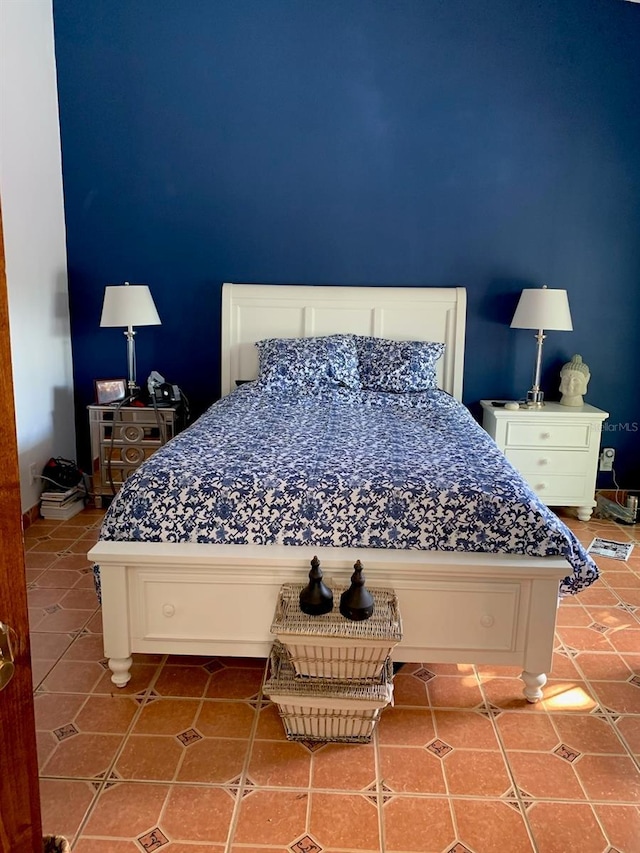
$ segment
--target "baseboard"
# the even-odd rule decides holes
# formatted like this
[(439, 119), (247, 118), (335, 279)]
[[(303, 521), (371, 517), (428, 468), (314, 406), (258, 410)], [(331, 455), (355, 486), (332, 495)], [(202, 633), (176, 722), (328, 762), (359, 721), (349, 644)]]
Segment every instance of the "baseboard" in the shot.
[(22, 514), (22, 521), (23, 531), (25, 531), (36, 521), (40, 518), (40, 504), (38, 503)]

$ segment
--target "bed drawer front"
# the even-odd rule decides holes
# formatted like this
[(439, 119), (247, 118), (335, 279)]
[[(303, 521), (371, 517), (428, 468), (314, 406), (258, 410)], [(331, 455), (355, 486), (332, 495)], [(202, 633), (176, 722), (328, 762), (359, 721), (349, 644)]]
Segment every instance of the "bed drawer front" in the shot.
[(416, 626), (422, 635), (420, 641), (424, 647), (426, 641), (432, 649), (470, 649), (492, 651), (511, 651), (517, 647), (516, 627), (522, 589), (518, 583), (441, 583), (433, 582), (426, 587), (413, 590), (397, 590), (400, 610), (405, 628), (403, 643), (409, 646), (419, 645), (418, 637), (411, 637), (411, 626)]
[[(263, 619), (263, 614), (274, 610), (279, 586), (274, 587), (270, 584), (234, 584), (231, 578), (229, 584), (206, 577), (203, 573), (180, 572), (162, 573), (142, 569), (132, 576), (132, 616), (136, 638), (147, 640), (176, 639), (188, 641), (235, 640), (241, 637), (249, 641), (273, 640), (270, 634), (270, 620)], [(229, 606), (231, 591), (233, 601), (239, 603), (234, 607)]]
[(506, 438), (506, 447), (548, 447), (582, 449), (586, 450), (590, 447), (591, 428), (588, 422), (575, 423), (557, 423), (552, 421), (532, 423), (528, 422), (513, 421), (507, 423)]

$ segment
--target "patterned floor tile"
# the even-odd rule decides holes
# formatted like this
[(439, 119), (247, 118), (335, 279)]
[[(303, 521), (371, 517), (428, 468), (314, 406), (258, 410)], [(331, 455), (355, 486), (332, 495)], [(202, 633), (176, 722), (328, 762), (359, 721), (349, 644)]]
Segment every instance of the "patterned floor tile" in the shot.
[(328, 744), (319, 750), (313, 753), (311, 783), (312, 788), (357, 791), (361, 791), (369, 787), (372, 783), (375, 789), (376, 770), (375, 751), (374, 746), (355, 744)]
[(425, 746), (435, 738), (435, 729), (431, 712), (428, 708), (424, 710), (392, 707), (394, 708), (386, 708), (380, 719), (377, 731), (378, 743), (388, 745), (406, 745)]
[[(606, 839), (590, 805), (577, 803), (558, 803), (536, 802), (527, 812), (527, 818), (535, 840), (537, 853), (567, 853), (579, 844), (580, 853), (603, 853), (607, 845)], [(578, 827), (578, 837), (576, 832)]]
[(477, 678), (473, 674), (460, 677), (452, 676), (439, 676), (427, 682), (426, 687), (431, 708), (471, 709), (483, 704), (483, 698)]
[(557, 732), (554, 728), (550, 717), (545, 714), (529, 715), (525, 722), (522, 721), (522, 714), (515, 712), (505, 711), (497, 718), (495, 723), (503, 744), (507, 750), (550, 751), (558, 744), (559, 737)]
[(468, 795), (478, 795), (484, 797), (500, 797), (509, 789), (511, 782), (503, 757), (499, 752), (491, 752), (468, 750), (455, 750), (443, 759), (443, 765), (449, 793), (455, 796)]
[(487, 853), (502, 853), (505, 848), (505, 839), (508, 839), (508, 853), (534, 853), (525, 822), (521, 813), (498, 800), (467, 800), (453, 799), (453, 807), (460, 839), (472, 850)]
[[(251, 733), (257, 711), (249, 703), (239, 702), (225, 702), (205, 701), (200, 708), (195, 724), (197, 729), (206, 737), (248, 738)], [(282, 724), (276, 711), (277, 723), (280, 731), (282, 731)]]
[(209, 682), (210, 675), (203, 666), (177, 666), (165, 664), (161, 670), (154, 684), (154, 688), (161, 696), (188, 697), (202, 697)]
[(518, 787), (528, 792), (535, 798), (578, 800), (582, 800), (586, 798), (579, 781), (574, 766), (552, 753), (536, 753), (508, 751), (507, 756), (513, 774)]
[(175, 785), (171, 788), (161, 817), (160, 825), (163, 831), (174, 841), (193, 842), (225, 842), (228, 836), (236, 800), (229, 790), (203, 786)]
[(40, 795), (42, 814), (42, 826), (44, 834), (61, 834), (68, 838), (73, 838), (79, 828), (96, 795), (94, 788), (87, 782), (68, 779), (40, 779)]
[(583, 753), (593, 753), (624, 754), (624, 748), (608, 720), (592, 715), (554, 714), (550, 718), (558, 734), (559, 739), (571, 749)]
[(441, 853), (444, 849), (449, 850), (456, 842), (456, 837), (449, 800), (441, 798), (406, 797), (395, 797), (383, 806), (383, 829), (387, 853), (394, 853), (398, 851), (413, 853)]
[(309, 785), (311, 768), (311, 753), (299, 743), (287, 742), (255, 741), (253, 747), (247, 771), (259, 786), (281, 786), (305, 788)]
[(200, 707), (200, 701), (193, 699), (157, 698), (153, 701), (148, 703), (143, 706), (134, 728), (136, 734), (176, 735), (194, 726)]
[(579, 762), (576, 762), (574, 768), (588, 796), (593, 799), (614, 802), (640, 803), (640, 771), (630, 758), (621, 756), (599, 755), (584, 755)]
[(443, 760), (427, 748), (388, 746), (379, 746), (381, 777), (389, 788), (394, 792), (415, 793), (446, 794), (446, 787), (443, 769)]
[(596, 804), (593, 809), (602, 826), (610, 844), (622, 853), (640, 848), (640, 810), (635, 806), (624, 806)]
[(193, 743), (186, 747), (184, 756), (177, 774), (176, 780), (182, 782), (200, 782), (216, 784), (229, 784), (241, 774), (245, 764), (250, 741), (238, 739), (206, 738)]
[(627, 682), (592, 681), (591, 686), (596, 696), (602, 705), (618, 713), (631, 714), (640, 714), (640, 677), (630, 675)]
[(306, 822), (308, 791), (272, 791), (258, 790), (247, 797), (243, 797), (240, 802), (238, 819), (233, 839), (234, 843), (249, 845), (253, 844), (280, 845), (287, 847), (307, 832)]
[(311, 795), (309, 825), (311, 834), (323, 848), (348, 848), (355, 851), (367, 851), (380, 849), (380, 841), (377, 806), (361, 795), (349, 794), (318, 793), (314, 792)]
[(494, 750), (499, 749), (495, 728), (490, 719), (474, 711), (434, 710), (433, 717), (438, 737), (455, 749), (481, 749)]
[(615, 728), (622, 737), (626, 745), (635, 756), (640, 764), (640, 716), (621, 716), (615, 723)]
[(169, 787), (165, 785), (142, 784), (121, 782), (100, 793), (94, 808), (83, 830), (83, 836), (98, 836), (125, 839), (138, 838), (157, 826), (169, 792)]
[(170, 781), (174, 779), (179, 763), (184, 756), (184, 749), (176, 738), (156, 735), (131, 735), (126, 741), (115, 765), (116, 772), (125, 780)]
[(72, 732), (65, 726), (60, 729), (59, 743), (42, 769), (43, 776), (82, 778), (87, 779), (94, 778), (108, 769), (123, 740), (122, 735), (104, 734), (85, 734), (76, 730)]
[(263, 669), (244, 667), (225, 667), (212, 673), (205, 694), (208, 698), (231, 699), (249, 699), (259, 694), (263, 678)]

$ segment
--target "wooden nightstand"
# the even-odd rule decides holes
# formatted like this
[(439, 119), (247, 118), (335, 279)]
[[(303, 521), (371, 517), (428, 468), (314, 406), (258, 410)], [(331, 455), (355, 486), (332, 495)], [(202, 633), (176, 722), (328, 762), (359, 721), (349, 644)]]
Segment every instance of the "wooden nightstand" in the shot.
[(126, 406), (118, 407), (112, 406), (88, 405), (90, 427), (93, 485), (96, 507), (101, 508), (103, 497), (112, 497), (126, 479), (146, 459), (176, 434), (180, 427), (179, 409), (172, 407), (160, 408)]
[(594, 497), (602, 426), (602, 422), (609, 416), (607, 412), (586, 404), (580, 407), (569, 407), (550, 402), (538, 409), (523, 407), (515, 411), (491, 405), (496, 401), (482, 400), (483, 426), (494, 439), (507, 458), (524, 477), (541, 500), (549, 506), (578, 506), (578, 519), (588, 521), (596, 504)]

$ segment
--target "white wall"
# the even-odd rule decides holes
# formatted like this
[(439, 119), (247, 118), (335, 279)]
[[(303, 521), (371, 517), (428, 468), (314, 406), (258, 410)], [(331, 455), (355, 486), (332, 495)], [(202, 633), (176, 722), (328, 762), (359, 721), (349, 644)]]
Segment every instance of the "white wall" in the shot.
[(58, 108), (51, 0), (0, 0), (0, 201), (3, 219), (22, 502), (23, 512), (38, 503), (40, 483), (31, 481), (30, 468), (35, 463), (39, 474), (49, 456), (75, 457), (75, 437), (72, 370)]

